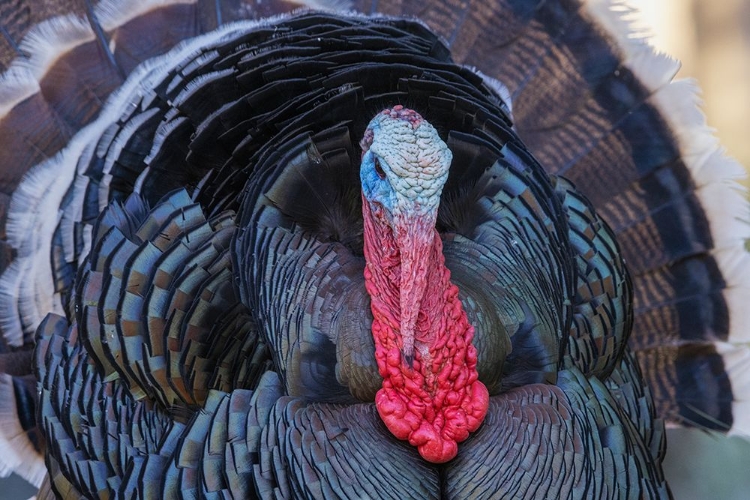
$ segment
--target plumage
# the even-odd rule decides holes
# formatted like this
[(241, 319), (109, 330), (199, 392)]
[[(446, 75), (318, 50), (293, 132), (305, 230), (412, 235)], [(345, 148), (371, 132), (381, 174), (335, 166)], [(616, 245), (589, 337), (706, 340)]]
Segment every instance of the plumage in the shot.
[(0, 63), (7, 69), (0, 81), (0, 209), (2, 256), (0, 260), (0, 392), (14, 395), (0, 406), (0, 445), (13, 448), (0, 471), (18, 470), (41, 488), (39, 498), (345, 498), (670, 498), (662, 467), (666, 422), (746, 434), (747, 332), (743, 302), (747, 295), (745, 202), (733, 183), (741, 169), (720, 154), (685, 83), (670, 83), (676, 65), (635, 36), (618, 5), (603, 0), (539, 2), (303, 2), (307, 10), (291, 13), (294, 3), (186, 0), (56, 2), (30, 16), (35, 2), (18, 0), (0, 6)]

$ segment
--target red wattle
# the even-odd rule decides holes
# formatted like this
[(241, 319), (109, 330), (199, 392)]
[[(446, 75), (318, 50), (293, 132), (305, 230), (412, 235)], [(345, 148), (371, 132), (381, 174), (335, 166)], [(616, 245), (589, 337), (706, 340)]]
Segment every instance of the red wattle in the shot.
[(446, 462), (456, 456), (459, 444), (481, 425), (489, 405), (489, 395), (485, 386), (478, 380), (476, 348), (471, 344), (474, 332), (458, 297), (458, 288), (450, 282), (450, 271), (445, 267), (441, 241), (432, 223), (428, 228), (417, 227), (431, 222), (416, 218), (409, 229), (426, 230), (430, 240), (418, 265), (425, 266), (424, 294), (417, 303), (419, 309), (414, 330), (414, 356), (411, 368), (403, 357), (403, 340), (401, 334), (400, 251), (387, 222), (373, 214), (367, 201), (363, 200), (365, 204), (365, 254), (367, 262), (365, 277), (374, 319), (372, 329), (376, 350), (376, 360), (384, 383), (374, 399), (378, 411), (387, 428), (396, 438), (409, 441), (425, 460), (436, 463)]

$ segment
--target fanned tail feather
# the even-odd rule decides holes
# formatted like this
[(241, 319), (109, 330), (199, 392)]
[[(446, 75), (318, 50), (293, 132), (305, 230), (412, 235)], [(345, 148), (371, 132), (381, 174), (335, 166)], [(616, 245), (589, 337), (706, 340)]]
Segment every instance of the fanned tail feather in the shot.
[(16, 472), (33, 485), (39, 486), (44, 478), (46, 471), (42, 454), (44, 440), (37, 428), (35, 414), (36, 380), (32, 373), (23, 377), (13, 376), (3, 373), (0, 376), (0, 449), (4, 451), (0, 457), (0, 477), (6, 477), (12, 472)]
[[(652, 94), (651, 100), (672, 133), (684, 165), (692, 181), (684, 196), (694, 196), (699, 209), (689, 213), (683, 206), (669, 207), (674, 226), (691, 216), (705, 218), (710, 247), (669, 260), (662, 268), (645, 271), (644, 275), (654, 272), (662, 273), (693, 260), (713, 261), (718, 272), (700, 288), (677, 290), (670, 300), (674, 303), (700, 300), (714, 304), (699, 321), (679, 323), (679, 339), (667, 339), (658, 357), (667, 357), (661, 362), (673, 365), (680, 382), (668, 392), (678, 407), (666, 416), (676, 421), (748, 435), (747, 407), (750, 396), (750, 333), (746, 303), (750, 290), (750, 256), (743, 247), (750, 234), (746, 193), (737, 180), (746, 177), (744, 169), (736, 162), (725, 156), (700, 110), (697, 87), (690, 81), (665, 82), (672, 69), (653, 70), (664, 66), (660, 57), (641, 39), (628, 34), (633, 31), (628, 21), (629, 11), (620, 4), (594, 0), (587, 5), (592, 16), (614, 36), (625, 57), (625, 63)], [(657, 396), (657, 404), (664, 405), (665, 388), (654, 380), (659, 374), (654, 374), (653, 355), (640, 355), (639, 350), (660, 349), (654, 345), (641, 345), (636, 325), (633, 347)], [(635, 305), (641, 315), (654, 308), (663, 307), (664, 300), (649, 300), (649, 293), (655, 288), (642, 286)], [(637, 273), (633, 280), (636, 288), (642, 283)], [(692, 373), (696, 383), (686, 383)], [(664, 313), (673, 314), (674, 309), (661, 309)]]
[[(429, 4), (363, 0), (352, 5), (363, 12), (418, 16), (450, 42), (456, 61), (473, 67), (509, 103), (518, 133), (548, 170), (571, 180), (589, 199), (615, 232), (633, 278), (635, 318), (630, 345), (654, 395), (658, 414), (672, 422), (750, 435), (750, 317), (746, 305), (750, 283), (750, 258), (743, 245), (750, 234), (746, 197), (736, 180), (745, 176), (741, 166), (725, 157), (699, 110), (697, 93), (692, 82), (672, 82), (678, 63), (653, 51), (630, 19), (631, 11), (617, 0), (581, 2), (448, 1)], [(242, 2), (196, 0), (104, 1), (87, 10), (45, 11), (31, 21), (15, 11), (5, 17), (0, 5), (0, 64), (7, 68), (0, 81), (0, 252), (0, 325), (4, 338), (0, 352), (31, 343), (34, 331), (49, 311), (72, 318), (69, 290), (79, 265), (103, 235), (96, 233), (95, 219), (113, 198), (124, 200), (134, 190), (154, 201), (181, 182), (195, 189), (218, 164), (176, 176), (170, 170), (151, 169), (150, 164), (166, 165), (174, 138), (201, 134), (211, 110), (204, 84), (220, 82), (228, 73), (219, 71), (192, 81), (187, 74), (200, 46), (219, 43), (226, 36), (251, 25), (247, 22), (210, 31), (232, 21), (278, 15), (298, 6), (339, 10), (350, 8), (348, 1)], [(34, 463), (25, 476), (37, 485), (43, 477), (25, 428), (12, 426), (28, 408), (0, 406), (0, 449), (15, 449), (0, 468), (0, 473)], [(168, 391), (151, 396), (168, 411), (210, 401), (210, 412), (227, 414), (228, 397), (205, 394), (178, 397)], [(61, 464), (51, 463), (50, 491), (77, 493), (82, 484), (91, 492), (106, 491), (98, 475), (92, 485), (82, 478), (75, 486), (59, 475)], [(194, 110), (189, 118), (159, 110), (131, 121), (127, 110), (161, 99)], [(111, 366), (108, 375), (128, 380), (135, 397), (147, 396), (135, 367)], [(154, 453), (135, 467), (152, 474), (157, 464), (180, 456), (174, 443), (164, 443), (164, 454)], [(0, 401), (17, 401), (17, 378), (0, 374)], [(53, 437), (60, 431), (61, 410), (47, 408), (45, 424)], [(137, 231), (137, 222), (121, 219), (112, 223), (125, 233)], [(68, 356), (61, 346), (44, 346), (54, 359)], [(185, 450), (186, 461), (201, 472), (200, 457)], [(62, 332), (48, 333), (45, 343), (63, 338)], [(192, 153), (191, 164), (200, 163), (198, 147)], [(90, 382), (101, 390), (111, 379)], [(43, 390), (53, 390), (53, 371)], [(173, 69), (174, 60), (186, 61), (184, 67)], [(133, 475), (123, 488), (136, 488)], [(181, 484), (176, 471), (169, 484)], [(206, 435), (195, 435), (195, 442), (206, 441)], [(110, 312), (117, 306), (102, 299)], [(169, 73), (172, 81), (158, 89)], [(83, 460), (73, 449), (63, 451)], [(139, 406), (134, 397), (127, 408)]]

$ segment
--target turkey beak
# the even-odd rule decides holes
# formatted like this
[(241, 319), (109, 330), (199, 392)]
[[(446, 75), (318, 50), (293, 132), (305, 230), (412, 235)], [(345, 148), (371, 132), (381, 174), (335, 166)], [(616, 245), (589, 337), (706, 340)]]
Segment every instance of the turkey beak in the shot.
[(435, 218), (431, 213), (405, 218), (400, 221), (396, 221), (397, 231), (396, 239), (401, 258), (400, 273), (400, 330), (402, 342), (402, 357), (409, 368), (413, 368), (415, 341), (415, 333), (417, 321), (428, 279), (427, 272), (434, 236)]

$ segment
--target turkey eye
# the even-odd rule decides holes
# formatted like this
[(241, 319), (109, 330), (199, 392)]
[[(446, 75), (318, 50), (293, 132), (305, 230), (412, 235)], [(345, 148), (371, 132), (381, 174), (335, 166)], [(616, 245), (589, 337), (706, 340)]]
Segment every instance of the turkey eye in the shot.
[(375, 170), (377, 174), (380, 179), (385, 179), (386, 175), (384, 171), (381, 166), (380, 162), (378, 158), (375, 158), (374, 163)]

